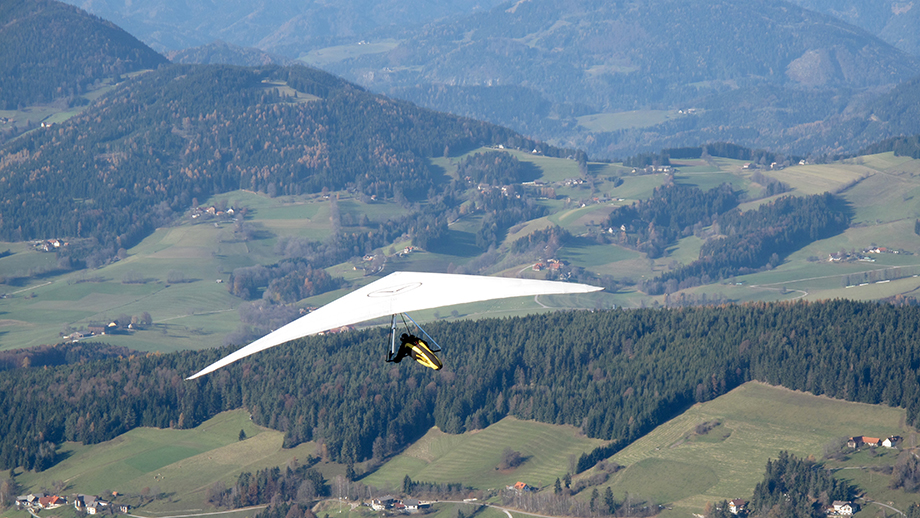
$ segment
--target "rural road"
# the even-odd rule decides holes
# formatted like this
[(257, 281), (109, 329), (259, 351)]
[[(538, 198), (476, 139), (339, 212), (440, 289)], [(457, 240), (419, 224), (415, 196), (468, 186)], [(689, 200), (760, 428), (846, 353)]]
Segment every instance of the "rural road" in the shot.
[(458, 501), (440, 500), (439, 503), (441, 502), (463, 504), (489, 507), (503, 511), (508, 518), (513, 518), (511, 513), (512, 511), (517, 514), (521, 514), (541, 518), (560, 518), (556, 516), (544, 515), (522, 511), (516, 509), (512, 509), (480, 501)]
[(884, 504), (880, 502), (874, 501), (867, 501), (869, 500), (865, 501), (869, 504), (875, 504), (884, 507), (893, 511), (896, 512), (902, 516), (906, 516), (906, 514), (902, 511), (890, 505)]
[[(224, 514), (243, 512), (250, 510), (263, 509), (268, 505), (260, 505), (251, 507), (222, 511), (208, 512), (162, 516), (144, 516), (132, 514), (126, 514), (132, 518), (190, 518), (208, 516), (214, 516)], [(507, 508), (491, 504), (485, 502), (475, 501), (468, 502), (460, 501), (441, 500), (436, 503), (449, 503), (462, 504), (491, 507), (502, 511), (506, 514), (507, 518), (513, 518), (511, 511), (517, 514), (521, 514), (541, 518), (559, 518), (553, 516), (531, 513)]]
[(151, 517), (132, 514), (128, 514), (126, 515), (132, 518), (185, 518), (217, 515), (242, 512), (249, 510), (263, 509), (269, 505), (261, 505), (243, 508), (221, 511), (196, 513), (192, 514), (187, 514), (164, 516)]

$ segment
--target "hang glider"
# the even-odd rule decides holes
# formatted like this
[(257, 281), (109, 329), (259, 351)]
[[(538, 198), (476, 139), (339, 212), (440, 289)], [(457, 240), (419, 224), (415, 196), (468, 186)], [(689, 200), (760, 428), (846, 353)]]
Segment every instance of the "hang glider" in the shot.
[[(257, 352), (306, 336), (386, 316), (392, 315), (388, 361), (393, 361), (395, 344), (396, 316), (419, 310), (487, 300), (536, 295), (585, 293), (598, 291), (604, 288), (582, 284), (552, 281), (452, 274), (413, 272), (395, 272), (348, 294), (288, 324), (216, 362), (187, 379), (195, 379)], [(423, 341), (434, 353), (440, 349), (426, 333), (427, 343)]]

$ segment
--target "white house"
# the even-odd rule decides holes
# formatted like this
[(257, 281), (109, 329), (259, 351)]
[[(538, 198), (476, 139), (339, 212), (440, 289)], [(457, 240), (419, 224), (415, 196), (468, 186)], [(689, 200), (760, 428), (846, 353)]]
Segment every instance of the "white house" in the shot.
[(833, 514), (845, 516), (851, 515), (859, 509), (857, 505), (852, 502), (846, 501), (834, 501), (832, 506)]
[(882, 441), (882, 446), (889, 448), (894, 448), (901, 440), (901, 436), (890, 436)]
[(740, 499), (734, 499), (729, 502), (729, 510), (731, 513), (736, 515), (745, 511), (748, 503), (746, 500)]

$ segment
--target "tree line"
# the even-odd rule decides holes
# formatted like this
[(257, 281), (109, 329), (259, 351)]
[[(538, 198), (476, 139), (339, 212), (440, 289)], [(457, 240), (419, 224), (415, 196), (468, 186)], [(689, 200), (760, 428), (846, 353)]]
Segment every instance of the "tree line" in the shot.
[(719, 216), (715, 221), (723, 237), (708, 240), (701, 248), (699, 259), (659, 276), (644, 285), (648, 294), (670, 293), (681, 289), (752, 272), (764, 267), (770, 268), (779, 265), (785, 256), (811, 242), (829, 237), (845, 230), (851, 217), (849, 208), (829, 192), (805, 197), (784, 196), (756, 209), (743, 212), (732, 211)]
[(764, 149), (752, 149), (736, 144), (728, 142), (714, 142), (699, 146), (691, 147), (665, 148), (659, 152), (652, 152), (640, 153), (626, 158), (623, 162), (623, 166), (643, 168), (652, 165), (671, 165), (670, 159), (697, 159), (707, 157), (718, 157), (755, 162), (761, 164), (770, 164), (776, 162), (786, 162), (790, 160), (798, 161), (799, 157), (787, 157)]
[[(831, 473), (812, 458), (800, 459), (786, 451), (781, 451), (776, 459), (768, 459), (763, 480), (757, 484), (749, 505), (740, 513), (757, 518), (826, 518), (825, 509), (835, 501), (851, 501), (857, 488), (842, 480), (834, 478)], [(723, 500), (714, 504), (708, 503), (704, 512), (705, 518), (732, 518), (736, 515), (729, 510), (729, 503)]]
[(289, 465), (284, 469), (277, 467), (261, 469), (255, 473), (247, 472), (241, 473), (233, 485), (226, 489), (220, 481), (216, 483), (206, 490), (209, 503), (219, 507), (240, 508), (282, 501), (282, 502), (308, 504), (316, 499), (329, 495), (329, 488), (322, 474), (310, 467), (319, 460), (311, 456), (302, 466), (295, 462), (293, 466)]
[(429, 330), (444, 347), (445, 370), (436, 372), (382, 362), (386, 330), (377, 329), (301, 339), (245, 359), (195, 382), (183, 379), (230, 351), (226, 349), (105, 359), (43, 368), (15, 368), (0, 376), (0, 409), (7, 418), (0, 423), (0, 468), (45, 469), (56, 462), (56, 446), (65, 440), (96, 444), (138, 426), (191, 428), (222, 411), (246, 407), (257, 424), (283, 431), (287, 448), (309, 440), (322, 441), (323, 458), (344, 462), (387, 458), (436, 425), (449, 434), (480, 429), (508, 416), (580, 427), (586, 435), (612, 441), (593, 461), (609, 455), (696, 402), (710, 400), (747, 381), (754, 380), (852, 401), (905, 407), (908, 425), (920, 424), (920, 307), (830, 300), (818, 303), (766, 304), (705, 308), (585, 311), (472, 322), (432, 323)]
[(712, 224), (714, 218), (736, 207), (739, 200), (738, 195), (728, 183), (706, 191), (693, 186), (670, 183), (654, 189), (651, 199), (638, 201), (630, 205), (615, 208), (601, 225), (619, 232), (619, 243), (643, 251), (651, 258), (660, 257), (667, 247), (679, 239)]

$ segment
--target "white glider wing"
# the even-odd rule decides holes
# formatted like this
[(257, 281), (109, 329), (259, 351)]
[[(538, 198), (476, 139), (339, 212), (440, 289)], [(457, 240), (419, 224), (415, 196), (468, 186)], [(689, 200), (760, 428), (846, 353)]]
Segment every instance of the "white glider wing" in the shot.
[(395, 272), (344, 296), (284, 326), (227, 356), (188, 378), (195, 379), (252, 354), (302, 337), (380, 317), (419, 310), (494, 299), (551, 294), (569, 294), (599, 291), (604, 288), (581, 284), (551, 281), (468, 275), (414, 272)]

